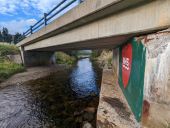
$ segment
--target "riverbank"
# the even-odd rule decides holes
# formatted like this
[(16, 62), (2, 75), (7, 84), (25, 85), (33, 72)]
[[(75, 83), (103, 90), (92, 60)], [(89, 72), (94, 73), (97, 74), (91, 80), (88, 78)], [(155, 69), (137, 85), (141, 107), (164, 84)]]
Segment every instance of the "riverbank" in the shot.
[(17, 84), (21, 84), (28, 81), (32, 80), (36, 80), (36, 79), (44, 77), (50, 75), (50, 74), (61, 70), (65, 70), (67, 69), (66, 67), (61, 65), (56, 65), (58, 66), (44, 67), (37, 67), (27, 68), (27, 70), (23, 71), (25, 72), (15, 74), (5, 81), (1, 83), (0, 84), (0, 88), (3, 88), (7, 86)]
[[(19, 55), (18, 57), (20, 57), (19, 53), (19, 49), (14, 45), (6, 44), (0, 44), (0, 82), (4, 81), (14, 74), (21, 72), (25, 71), (24, 70), (24, 67), (19, 63), (15, 62), (13, 58), (14, 58), (18, 55)], [(13, 57), (14, 55), (15, 57)]]
[(56, 59), (56, 63), (59, 64), (63, 64), (69, 66), (73, 66), (76, 62), (77, 61), (75, 56), (71, 56), (63, 52), (56, 52), (55, 55)]
[(112, 61), (113, 55), (112, 50), (103, 50), (101, 51), (93, 51), (93, 52), (91, 56), (91, 60), (97, 62), (101, 68), (107, 69), (111, 69), (112, 67)]

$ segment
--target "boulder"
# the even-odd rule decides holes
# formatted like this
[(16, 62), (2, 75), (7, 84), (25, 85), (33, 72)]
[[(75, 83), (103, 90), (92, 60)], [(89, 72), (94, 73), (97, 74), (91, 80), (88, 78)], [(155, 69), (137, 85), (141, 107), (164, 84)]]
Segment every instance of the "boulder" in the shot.
[(89, 122), (93, 120), (94, 118), (94, 114), (93, 113), (89, 113), (85, 112), (83, 116), (83, 120), (85, 121), (89, 121)]
[(82, 128), (93, 128), (93, 127), (89, 122), (85, 121)]

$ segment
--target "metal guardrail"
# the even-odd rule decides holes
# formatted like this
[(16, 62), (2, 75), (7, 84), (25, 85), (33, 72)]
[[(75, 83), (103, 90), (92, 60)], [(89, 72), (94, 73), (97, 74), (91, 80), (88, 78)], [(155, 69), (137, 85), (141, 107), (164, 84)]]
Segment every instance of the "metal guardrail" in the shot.
[(47, 25), (48, 25), (49, 21), (53, 19), (51, 18), (55, 18), (54, 17), (62, 12), (74, 3), (77, 2), (79, 2), (79, 4), (83, 2), (85, 0), (63, 0), (55, 6), (50, 12), (46, 13), (44, 13), (44, 17), (42, 18), (38, 21), (32, 26), (30, 26), (30, 27), (27, 31), (23, 33), (23, 38), (19, 39), (20, 42), (22, 40), (29, 35), (33, 34), (35, 32), (39, 30), (37, 29), (39, 29)]

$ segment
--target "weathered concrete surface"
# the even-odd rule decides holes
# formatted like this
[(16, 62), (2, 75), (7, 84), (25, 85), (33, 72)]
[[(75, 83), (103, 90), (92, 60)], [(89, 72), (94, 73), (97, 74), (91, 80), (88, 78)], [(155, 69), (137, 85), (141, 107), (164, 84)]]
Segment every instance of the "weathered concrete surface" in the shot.
[(135, 128), (139, 127), (139, 125), (136, 121), (131, 110), (128, 105), (127, 101), (126, 101), (124, 96), (117, 82), (117, 76), (115, 72), (113, 74), (112, 70), (104, 70), (103, 73), (102, 82), (101, 87), (100, 98), (97, 115), (97, 127), (100, 128)]
[(38, 66), (45, 65), (55, 64), (55, 59), (56, 61), (54, 54), (54, 52), (50, 52), (38, 51), (24, 51), (22, 50), (21, 52), (23, 63), (26, 67)]
[[(82, 26), (74, 28), (75, 29), (68, 30), (63, 33), (60, 33), (55, 36), (38, 41), (35, 43), (25, 46), (25, 50), (41, 49), (42, 50), (56, 50), (61, 49), (59, 50), (66, 49), (82, 49), (103, 47), (107, 46), (114, 47), (122, 43), (128, 39), (124, 37), (124, 36), (128, 34), (131, 34), (129, 35), (144, 33), (166, 28), (170, 25), (170, 16), (168, 12), (170, 12), (170, 7), (169, 9), (170, 1), (168, 0), (155, 0), (146, 4), (140, 4), (140, 6), (134, 6), (136, 7), (126, 9), (117, 13), (114, 13), (111, 15), (87, 24), (83, 24)], [(34, 39), (33, 36), (38, 37), (34, 33), (33, 35), (29, 37), (18, 44), (18, 46), (23, 45), (28, 42), (29, 42)], [(86, 11), (91, 9), (89, 9), (90, 6), (91, 8), (90, 4), (86, 4), (91, 0), (87, 0), (79, 6), (77, 8), (83, 8), (84, 5), (86, 9)], [(74, 11), (76, 12), (76, 8), (71, 11), (74, 15), (72, 15), (71, 13), (67, 13), (73, 16), (74, 18), (75, 16)], [(50, 27), (51, 28), (55, 28), (56, 24)], [(48, 25), (44, 30), (44, 31), (48, 29)], [(41, 35), (42, 30), (37, 35)], [(95, 0), (96, 4), (98, 3), (98, 0)], [(117, 7), (117, 4), (114, 4), (115, 8)], [(102, 43), (100, 40), (103, 39)], [(124, 35), (122, 36), (119, 35)], [(29, 41), (28, 40), (30, 37)]]
[(19, 54), (15, 54), (17, 55), (7, 55), (8, 59), (9, 59), (13, 62), (17, 63), (18, 64), (22, 64), (22, 62), (21, 55)]
[[(143, 89), (142, 93), (143, 97), (141, 97), (143, 102), (141, 108), (142, 106), (142, 112), (141, 127), (148, 128), (165, 128), (170, 126), (170, 58), (170, 29), (151, 34), (143, 36), (135, 37), (136, 43), (141, 44), (143, 44), (143, 48), (146, 52), (145, 56), (142, 56), (143, 58), (136, 58), (131, 60), (133, 61), (131, 62), (136, 61), (139, 66), (141, 64), (140, 60), (144, 58), (144, 59), (145, 60), (144, 77), (141, 77), (140, 80), (144, 81), (143, 84), (142, 89)], [(114, 78), (118, 76), (120, 79), (121, 75), (118, 73), (122, 73), (121, 72), (119, 68), (123, 65), (119, 63), (120, 58), (118, 58), (122, 56), (122, 52), (120, 55), (120, 48), (118, 48), (113, 50), (113, 71), (115, 76), (113, 78)], [(133, 74), (131, 71), (130, 78), (137, 79), (137, 77), (140, 72), (138, 70), (136, 74)], [(132, 70), (136, 69), (136, 65), (132, 65)], [(136, 83), (132, 83), (137, 87)], [(133, 89), (132, 87), (130, 91), (134, 90)], [(131, 42), (132, 41), (128, 41), (127, 43)], [(133, 53), (132, 57), (133, 55), (134, 57), (134, 51)]]
[(138, 39), (141, 39), (147, 50), (146, 57), (146, 61), (144, 85), (144, 103), (143, 107), (145, 111), (143, 113), (143, 126), (150, 128), (162, 128), (169, 127), (170, 125), (170, 58), (170, 30), (166, 30), (156, 33), (141, 37)]

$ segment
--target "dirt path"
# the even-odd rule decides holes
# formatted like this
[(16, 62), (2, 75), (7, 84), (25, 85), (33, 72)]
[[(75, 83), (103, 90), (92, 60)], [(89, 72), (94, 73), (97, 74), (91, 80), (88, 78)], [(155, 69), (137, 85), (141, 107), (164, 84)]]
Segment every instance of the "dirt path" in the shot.
[(4, 82), (0, 83), (0, 88), (3, 88), (10, 85), (22, 83), (32, 80), (33, 80), (43, 77), (50, 75), (52, 73), (56, 72), (60, 70), (64, 70), (66, 68), (63, 66), (53, 66), (49, 67), (38, 67), (28, 68), (25, 72), (16, 74), (14, 75)]

